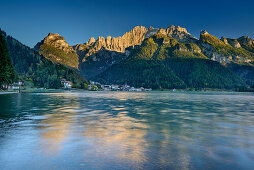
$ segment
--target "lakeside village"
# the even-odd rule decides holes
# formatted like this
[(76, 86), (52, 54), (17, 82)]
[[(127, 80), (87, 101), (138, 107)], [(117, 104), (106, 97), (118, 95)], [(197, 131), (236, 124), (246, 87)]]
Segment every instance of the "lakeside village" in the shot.
[(88, 90), (95, 91), (101, 91), (99, 90), (106, 91), (134, 91), (138, 92), (145, 91), (152, 91), (152, 89), (150, 88), (146, 89), (148, 88), (139, 87), (139, 88), (132, 87), (126, 84), (124, 85), (103, 85), (98, 82), (90, 81), (90, 85), (88, 85)]
[[(152, 91), (152, 89), (150, 88), (146, 88), (140, 87), (138, 88), (132, 87), (126, 84), (124, 85), (104, 85), (98, 82), (90, 81), (89, 80), (89, 84), (85, 89), (85, 90), (94, 91), (128, 91), (137, 92), (148, 91)], [(46, 88), (38, 88), (25, 85), (25, 83), (23, 80), (19, 80), (10, 85), (2, 85), (2, 90), (0, 87), (0, 93), (3, 92), (16, 92), (18, 91), (20, 93), (22, 89), (22, 92), (26, 91), (26, 92), (30, 91), (39, 90), (46, 90)], [(73, 88), (73, 83), (70, 81), (65, 80), (67, 79), (61, 79), (61, 83), (62, 87), (61, 89), (69, 90), (73, 90), (77, 88)], [(205, 91), (209, 90), (216, 91), (225, 91), (225, 89), (193, 89), (189, 88), (184, 90), (191, 91)], [(239, 88), (232, 91), (241, 92), (254, 92), (254, 88)], [(177, 91), (176, 89), (172, 89), (173, 92)], [(54, 89), (47, 89), (50, 90), (56, 90)]]
[[(87, 88), (87, 90), (92, 91), (133, 91), (137, 92), (146, 91), (152, 91), (152, 89), (150, 88), (146, 88), (140, 87), (138, 88), (132, 87), (126, 84), (124, 85), (105, 85), (101, 84), (98, 82), (90, 81), (90, 83)], [(24, 90), (24, 81), (20, 80), (19, 81), (12, 84), (13, 85), (8, 85), (4, 86), (5, 88), (11, 91), (17, 91)], [(61, 88), (64, 89), (69, 90), (74, 89), (73, 87), (73, 83), (70, 81), (65, 80), (67, 79), (61, 79), (61, 83), (63, 87)], [(46, 88), (37, 88), (41, 90), (44, 89)]]
[[(150, 88), (144, 88), (142, 87), (138, 88), (132, 87), (126, 84), (124, 85), (105, 85), (101, 84), (98, 82), (90, 81), (90, 85), (89, 83), (88, 88), (87, 90), (94, 91), (134, 91), (138, 92), (145, 91), (152, 91), (152, 89)], [(72, 84), (73, 86), (72, 82), (68, 81), (67, 81), (64, 79), (62, 79), (61, 82), (63, 84), (63, 88), (66, 89), (72, 89)]]

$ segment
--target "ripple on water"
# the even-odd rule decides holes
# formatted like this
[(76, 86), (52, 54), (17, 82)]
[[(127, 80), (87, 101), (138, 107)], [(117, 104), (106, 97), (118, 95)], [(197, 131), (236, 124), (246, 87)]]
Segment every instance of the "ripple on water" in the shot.
[(50, 169), (54, 168), (61, 169), (78, 169), (82, 168), (93, 169), (192, 169), (254, 169), (254, 97), (252, 93), (184, 92), (173, 93), (169, 92), (129, 93), (125, 92), (83, 92), (81, 93), (46, 93), (13, 95), (13, 98), (6, 95), (0, 96), (0, 169), (16, 169), (21, 167), (25, 169)]

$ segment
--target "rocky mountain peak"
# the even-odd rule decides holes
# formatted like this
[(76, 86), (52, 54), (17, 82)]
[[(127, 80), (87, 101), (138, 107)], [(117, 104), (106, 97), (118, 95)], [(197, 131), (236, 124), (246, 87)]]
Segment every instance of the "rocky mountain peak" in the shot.
[(233, 39), (227, 38), (228, 43), (233, 47), (238, 48), (242, 47), (241, 46), (239, 42), (235, 39)]
[(221, 37), (221, 42), (222, 40), (225, 44), (229, 45), (227, 38), (223, 37)]
[(240, 43), (244, 43), (248, 45), (254, 45), (254, 40), (253, 40), (249, 37), (247, 36), (243, 36), (237, 39)]
[(179, 26), (170, 25), (167, 29), (170, 34), (173, 34), (173, 32), (183, 32), (187, 34), (189, 34), (186, 29), (187, 28), (183, 28)]
[(96, 39), (95, 41), (94, 37), (91, 37), (87, 43), (85, 44), (88, 45), (93, 45), (91, 44), (95, 43)]
[(198, 41), (198, 39), (194, 37), (189, 33), (187, 32), (186, 28), (185, 28), (178, 26), (170, 25), (169, 27), (165, 29), (161, 28), (160, 28), (158, 32), (163, 34), (174, 38), (181, 42), (185, 43), (194, 42)]
[(49, 33), (42, 41), (36, 44), (34, 48), (38, 51), (40, 50), (40, 46), (44, 44), (51, 45), (49, 46), (55, 47), (59, 49), (66, 51), (64, 52), (69, 52), (67, 51), (72, 50), (72, 46), (71, 48), (62, 36), (61, 37), (58, 33), (52, 34), (54, 33)]
[[(137, 26), (133, 28), (130, 32), (134, 33), (137, 32), (135, 33), (147, 31), (147, 28), (143, 26)], [(128, 32), (127, 31), (127, 33), (128, 33)], [(126, 34), (126, 33), (125, 32), (125, 34)]]
[[(58, 33), (52, 34), (54, 33), (49, 33), (43, 40), (35, 45), (34, 49), (38, 51), (42, 55), (46, 58), (56, 63), (60, 63), (71, 67), (74, 68), (78, 69), (79, 59), (77, 54), (73, 47), (69, 45), (68, 44), (65, 40), (64, 37), (60, 36)], [(75, 48), (79, 48), (79, 46), (74, 46)]]
[(61, 36), (57, 33), (53, 34), (54, 33), (50, 33), (43, 39), (44, 43), (48, 43), (49, 44), (57, 41), (60, 42), (65, 42), (67, 44), (63, 37)]
[(155, 34), (159, 32), (159, 29), (155, 28), (154, 28), (150, 26), (147, 30), (145, 37), (146, 38), (148, 38)]
[(208, 35), (209, 33), (205, 30), (201, 30), (200, 33), (200, 35)]
[[(98, 37), (97, 41), (91, 38), (86, 44), (90, 45), (93, 47), (92, 51), (95, 52), (103, 48), (104, 48), (107, 50), (119, 52), (125, 52), (125, 48), (136, 45), (140, 45), (144, 39), (146, 34), (147, 30), (145, 27), (141, 26), (135, 26), (131, 31), (126, 33), (121, 37), (115, 37), (107, 36), (106, 40), (104, 37)], [(90, 54), (92, 53), (87, 53)]]
[(46, 36), (61, 36), (57, 33), (50, 33)]
[(225, 44), (230, 45), (233, 47), (238, 48), (242, 47), (241, 46), (237, 39), (234, 39), (222, 37), (220, 40), (224, 42)]
[(241, 47), (254, 53), (254, 40), (247, 36), (243, 36), (239, 38), (236, 40), (240, 43)]

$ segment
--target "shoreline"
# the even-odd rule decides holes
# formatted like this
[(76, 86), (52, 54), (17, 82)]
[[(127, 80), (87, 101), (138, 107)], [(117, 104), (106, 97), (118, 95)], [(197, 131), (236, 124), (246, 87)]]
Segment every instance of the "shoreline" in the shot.
[[(93, 91), (74, 89), (69, 90), (57, 89), (45, 89), (41, 90), (35, 89), (31, 89), (27, 90), (22, 90), (21, 93), (51, 93), (68, 92), (72, 93), (84, 91), (89, 92), (137, 92), (135, 91)], [(215, 89), (197, 90), (187, 90), (179, 89), (175, 91), (174, 91), (167, 89), (162, 90), (156, 89), (158, 90), (146, 91), (139, 91), (142, 92), (170, 92), (174, 93), (185, 92), (205, 92), (203, 93), (210, 92), (230, 92), (243, 93), (247, 93), (252, 92), (253, 94), (253, 91), (237, 91), (222, 89)], [(17, 94), (20, 92), (18, 91), (0, 91), (0, 95), (7, 94)]]
[(13, 94), (18, 93), (18, 91), (16, 92), (0, 92), (0, 95), (5, 94)]

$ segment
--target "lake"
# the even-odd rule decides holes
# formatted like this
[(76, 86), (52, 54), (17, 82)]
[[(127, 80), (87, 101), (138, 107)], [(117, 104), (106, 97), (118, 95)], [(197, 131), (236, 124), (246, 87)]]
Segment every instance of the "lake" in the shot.
[(175, 169), (254, 169), (254, 93), (216, 92), (72, 92), (64, 92), (62, 93), (36, 93), (8, 94), (0, 95), (0, 169), (89, 169)]

